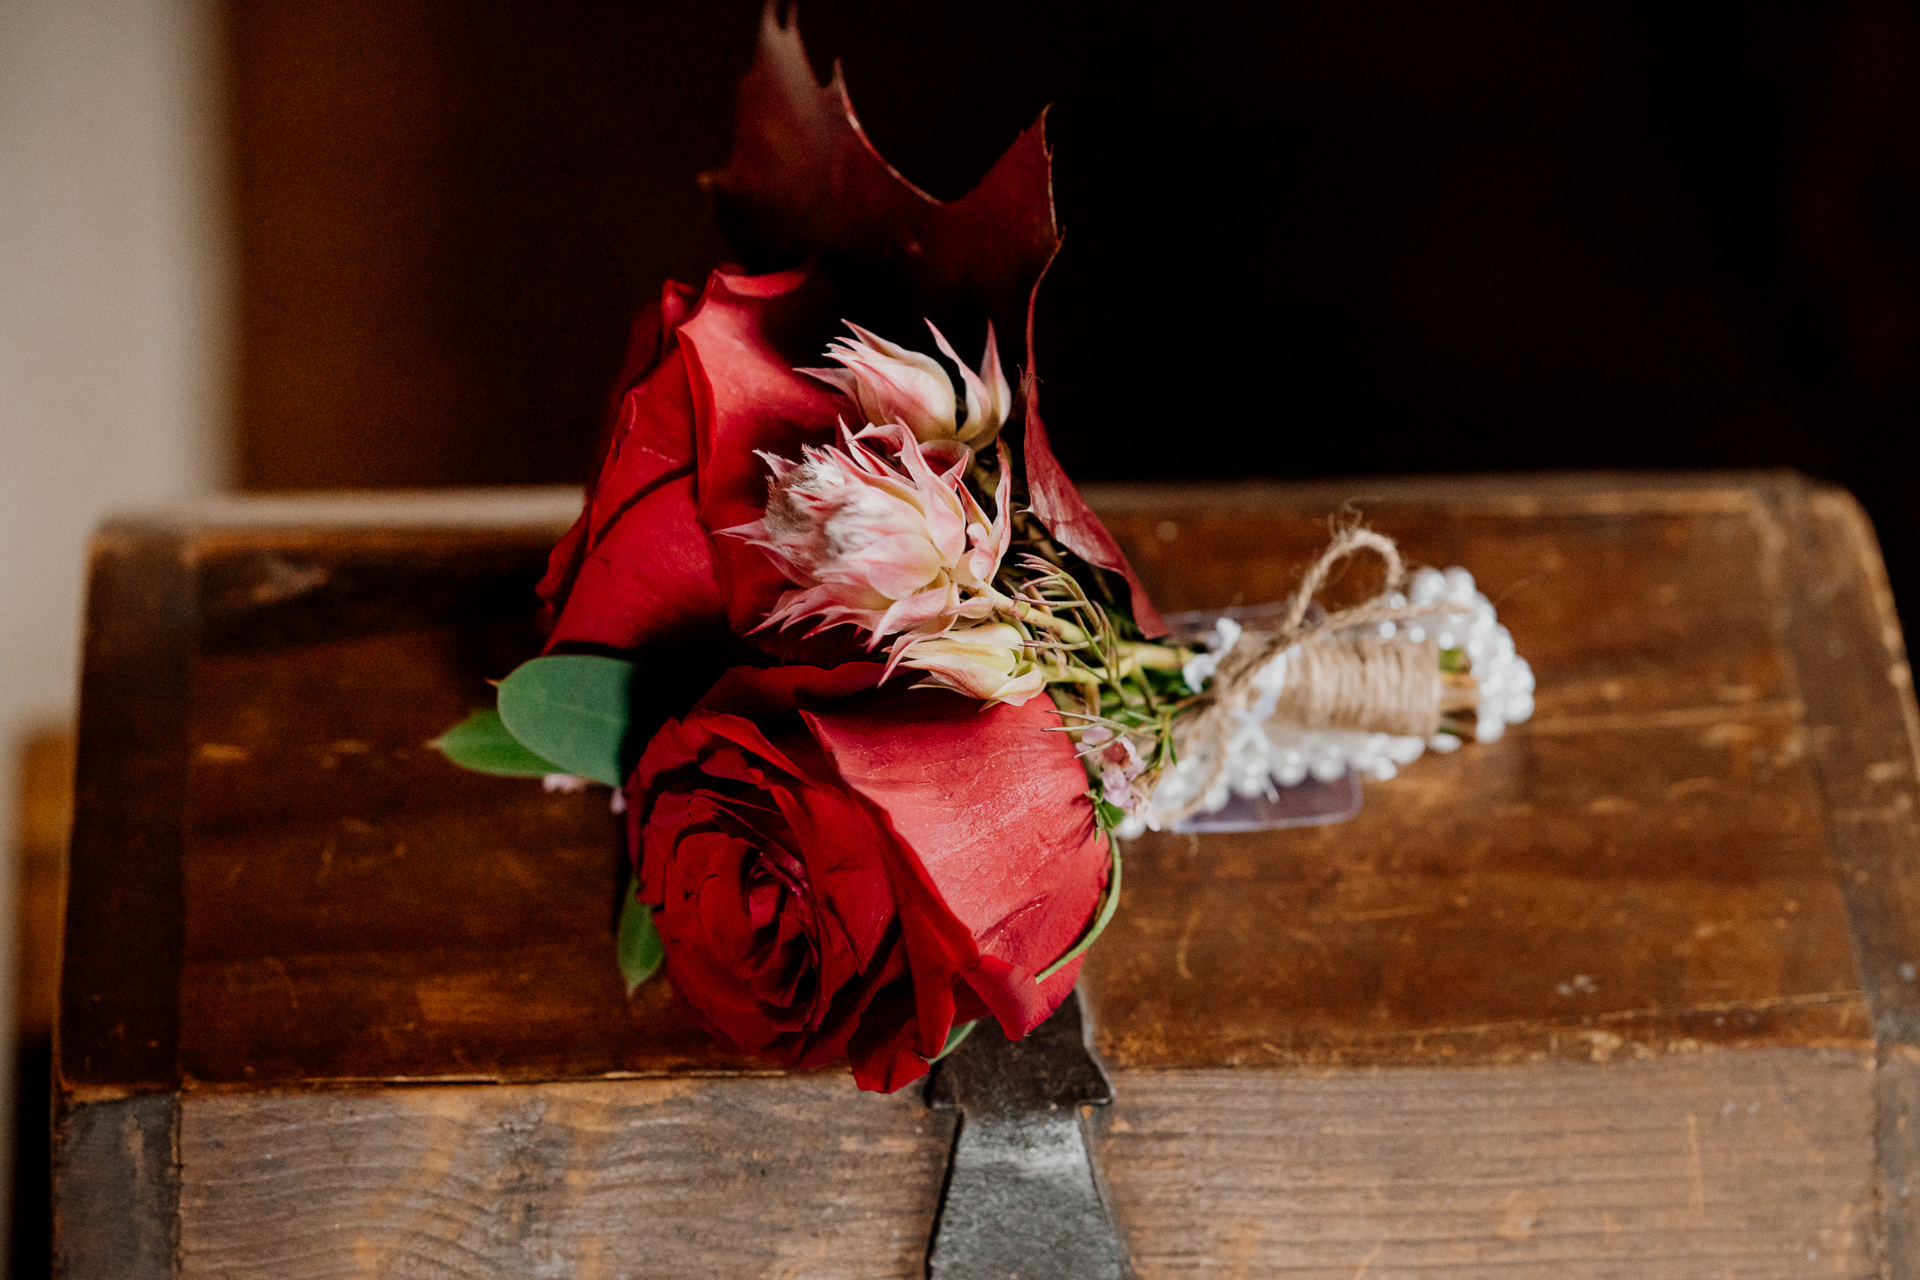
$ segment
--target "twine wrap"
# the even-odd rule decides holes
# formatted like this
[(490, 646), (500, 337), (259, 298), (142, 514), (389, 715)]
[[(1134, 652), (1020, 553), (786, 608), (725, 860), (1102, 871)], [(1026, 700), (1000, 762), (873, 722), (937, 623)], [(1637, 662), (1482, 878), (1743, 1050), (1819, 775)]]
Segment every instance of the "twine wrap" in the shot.
[[(1457, 612), (1460, 606), (1441, 602), (1419, 605), (1392, 602), (1408, 575), (1394, 540), (1357, 526), (1341, 531), (1309, 569), (1276, 631), (1245, 631), (1220, 661), (1208, 688), (1175, 725), (1175, 745), (1182, 759), (1208, 754), (1208, 771), (1202, 784), (1172, 812), (1159, 814), (1161, 821), (1177, 821), (1198, 810), (1225, 770), (1230, 740), (1249, 725), (1248, 707), (1259, 702), (1262, 683), (1271, 688), (1272, 672), (1260, 679), (1271, 663), (1284, 656), (1279, 692), (1270, 719), (1310, 729), (1340, 729), (1429, 737), (1440, 728), (1444, 687), (1435, 642), (1379, 637), (1378, 624)], [(1387, 568), (1385, 584), (1376, 597), (1309, 624), (1309, 610), (1336, 563), (1364, 550), (1380, 555)]]
[(1288, 670), (1271, 721), (1312, 729), (1345, 729), (1429, 738), (1440, 726), (1442, 707), (1437, 644), (1430, 639), (1418, 642), (1369, 635), (1317, 636), (1288, 652)]

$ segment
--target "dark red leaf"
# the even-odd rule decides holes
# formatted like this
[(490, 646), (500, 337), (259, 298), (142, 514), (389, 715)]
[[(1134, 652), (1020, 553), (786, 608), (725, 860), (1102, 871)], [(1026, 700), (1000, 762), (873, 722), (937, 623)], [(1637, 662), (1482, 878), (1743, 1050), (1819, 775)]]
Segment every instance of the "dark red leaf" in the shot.
[(938, 317), (963, 309), (985, 313), (1008, 339), (1019, 331), (1031, 292), (1059, 243), (1052, 204), (1049, 152), (1044, 140), (1044, 114), (1018, 138), (974, 191), (955, 201), (941, 202), (912, 185), (876, 152), (858, 122), (839, 70), (825, 87), (816, 82), (792, 15), (783, 26), (770, 3), (763, 15), (757, 61), (739, 85), (734, 147), (726, 168), (703, 176), (730, 244), (754, 271), (794, 266), (813, 254), (896, 269), (921, 305), (922, 314)]
[[(725, 169), (703, 176), (729, 241), (755, 271), (792, 266), (812, 256), (871, 265), (895, 274), (921, 315), (939, 317), (972, 310), (992, 318), (1004, 345), (1025, 332), (1023, 458), (1034, 512), (1064, 546), (1092, 564), (1127, 578), (1135, 620), (1149, 638), (1167, 630), (1117, 543), (1076, 491), (1052, 453), (1038, 414), (1033, 342), (1033, 304), (1041, 278), (1060, 245), (1054, 215), (1044, 113), (1011, 145), (976, 189), (956, 201), (941, 202), (914, 186), (879, 155), (859, 124), (839, 68), (825, 87), (816, 82), (792, 13), (782, 25), (771, 2), (763, 13), (757, 59), (738, 87), (734, 149)], [(1003, 348), (1003, 361), (1017, 367), (1020, 352)]]

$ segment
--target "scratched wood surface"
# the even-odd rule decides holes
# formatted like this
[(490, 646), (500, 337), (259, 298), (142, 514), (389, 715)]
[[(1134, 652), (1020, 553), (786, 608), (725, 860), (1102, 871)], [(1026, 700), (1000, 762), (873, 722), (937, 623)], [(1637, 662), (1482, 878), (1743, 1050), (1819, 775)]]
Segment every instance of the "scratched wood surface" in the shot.
[[(1756, 488), (1674, 493), (1486, 487), (1367, 502), (1369, 521), (1426, 564), (1469, 566), (1537, 673), (1536, 716), (1496, 746), (1423, 759), (1390, 783), (1370, 786), (1356, 821), (1283, 835), (1149, 836), (1131, 845), (1118, 945), (1096, 948), (1086, 967), (1103, 1052), (1119, 1066), (1515, 1060), (1542, 1053), (1586, 1056), (1593, 1044), (1866, 1043), (1872, 1034), (1810, 739), (1812, 723), (1792, 640), (1782, 624), (1805, 587), (1787, 556), (1792, 510)], [(1200, 608), (1284, 595), (1291, 574), (1327, 540), (1326, 501), (1285, 512), (1194, 490), (1134, 497), (1109, 516), (1164, 609)], [(1911, 747), (1898, 738), (1860, 767), (1911, 788)], [(1846, 675), (1892, 700), (1880, 663)]]
[(1509, 1067), (1361, 1069), (1328, 1073), (1263, 1070), (1122, 1072), (1097, 1150), (1143, 1280), (1200, 1276), (1402, 1277), (1577, 1276), (1603, 1280), (1783, 1280), (1810, 1276), (1871, 1277), (1882, 1273), (1875, 1224), (1877, 1182), (1869, 1159), (1875, 1116), (1873, 1058), (1846, 1051), (1760, 1050), (1665, 1056), (1616, 1064), (1607, 1070), (1556, 1060)]
[(930, 1111), (913, 1094), (861, 1099), (846, 1075), (725, 1082), (684, 1078), (534, 1086), (438, 1087), (353, 1093), (243, 1094), (191, 1099), (180, 1112), (180, 1276), (251, 1280), (361, 1276), (638, 1277), (806, 1276), (911, 1277), (920, 1275), (953, 1133), (953, 1113)]
[[(1728, 1275), (1750, 1280), (1878, 1274), (1873, 1166), (1873, 1059), (1846, 1051), (1760, 1050), (1656, 1057), (1606, 1069), (1555, 1061), (1510, 1068), (1397, 1068), (1318, 1073), (1262, 1069), (1117, 1073), (1117, 1103), (1094, 1119), (1095, 1146), (1141, 1277), (1576, 1275), (1641, 1280)], [(702, 1079), (189, 1097), (180, 1114), (180, 1276), (238, 1280), (367, 1276), (780, 1277), (789, 1280), (919, 1275), (952, 1132), (952, 1114), (929, 1111), (913, 1097), (860, 1097), (841, 1076), (722, 1082)]]
[[(1420, 563), (1470, 566), (1540, 676), (1537, 716), (1498, 744), (1425, 759), (1368, 792), (1361, 818), (1338, 827), (1243, 836), (1149, 837), (1130, 846), (1122, 911), (1085, 970), (1100, 1050), (1122, 1079), (1108, 1173), (1149, 1274), (1476, 1274), (1477, 1258), (1511, 1276), (1697, 1274), (1632, 1268), (1629, 1258), (1732, 1260), (1727, 1274), (1915, 1274), (1917, 1160), (1907, 1121), (1920, 1101), (1920, 919), (1912, 684), (1869, 528), (1847, 496), (1787, 477), (1580, 477), (1095, 491), (1094, 498), (1166, 610), (1281, 597), (1349, 499)], [(178, 1098), (177, 1165), (175, 1239), (226, 1249), (219, 1274), (240, 1274), (248, 1221), (343, 1195), (377, 1197), (485, 1154), (520, 1092), (636, 1074), (688, 1084), (674, 1105), (744, 1116), (742, 1096), (786, 1086), (705, 1043), (656, 984), (626, 1002), (610, 959), (619, 838), (603, 798), (460, 774), (423, 746), (538, 642), (528, 595), (569, 499), (540, 493), (325, 509), (291, 500), (110, 531), (95, 553), (57, 1073), (66, 1133), (145, 1093)], [(1469, 1181), (1564, 1208), (1582, 1196), (1585, 1152), (1630, 1151), (1619, 1234), (1507, 1236), (1483, 1212), (1451, 1220), (1419, 1198), (1457, 1172), (1445, 1114), (1456, 1114)], [(258, 1174), (281, 1140), (248, 1135), (256, 1118), (341, 1105), (342, 1089), (413, 1124), (414, 1164), (317, 1160), (279, 1184)], [(1351, 1179), (1364, 1156), (1400, 1216), (1371, 1243), (1294, 1220), (1314, 1207), (1286, 1179)], [(503, 1235), (451, 1271), (404, 1251), (453, 1220), (388, 1216), (378, 1245), (423, 1274), (525, 1274)], [(1704, 1219), (1671, 1212), (1670, 1137), (1690, 1114), (1714, 1179)], [(114, 1220), (85, 1212), (108, 1146), (69, 1143), (57, 1193), (76, 1240)], [(1708, 1107), (1709, 1095), (1766, 1077), (1781, 1082), (1776, 1146)], [(683, 1148), (678, 1172), (635, 1194), (668, 1219), (701, 1196), (701, 1154)], [(424, 1081), (474, 1081), (463, 1121), (411, 1113), (397, 1096)], [(561, 1197), (541, 1221), (580, 1275), (588, 1222)], [(874, 1102), (829, 1091), (816, 1104), (822, 1134), (859, 1131)], [(1191, 1231), (1212, 1196), (1285, 1229)], [(491, 1221), (486, 1176), (438, 1192), (459, 1221)], [(1300, 1136), (1336, 1111), (1379, 1138), (1338, 1150)], [(321, 1232), (311, 1274), (384, 1273)], [(1826, 1231), (1817, 1266), (1780, 1249)], [(1749, 1258), (1731, 1245), (1740, 1222), (1767, 1246)], [(601, 1127), (646, 1124), (608, 1099)], [(1809, 1172), (1783, 1184), (1778, 1163), (1796, 1149)], [(184, 1274), (185, 1243), (150, 1274)], [(774, 1262), (738, 1274), (815, 1274)]]

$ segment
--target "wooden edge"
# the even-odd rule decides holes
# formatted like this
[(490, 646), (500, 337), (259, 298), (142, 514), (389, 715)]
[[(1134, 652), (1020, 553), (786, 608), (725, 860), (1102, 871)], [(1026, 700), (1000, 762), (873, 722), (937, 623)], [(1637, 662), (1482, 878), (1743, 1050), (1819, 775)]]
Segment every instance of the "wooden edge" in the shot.
[[(1368, 502), (1403, 504), (1444, 503), (1451, 508), (1481, 504), (1527, 512), (1561, 509), (1637, 511), (1743, 510), (1752, 489), (1793, 481), (1787, 471), (1686, 472), (1622, 471), (1353, 477), (1301, 481), (1267, 479), (1196, 482), (1092, 482), (1078, 486), (1094, 507), (1117, 513), (1174, 506), (1227, 510), (1284, 505), (1332, 510), (1350, 501), (1363, 509)], [(583, 496), (579, 486), (498, 486), (447, 490), (337, 491), (305, 493), (222, 495), (163, 511), (160, 520), (203, 530), (258, 531), (280, 529), (450, 530), (565, 529), (578, 516)]]
[(1880, 1213), (1888, 1280), (1910, 1280), (1920, 1272), (1920, 1143), (1913, 1136), (1920, 1128), (1920, 1058), (1900, 1045), (1881, 1054), (1876, 1081), (1876, 1143), (1880, 1185)]
[(439, 490), (329, 491), (294, 493), (218, 495), (166, 510), (157, 518), (170, 524), (209, 529), (248, 529), (305, 528), (403, 530), (433, 529), (498, 531), (513, 528), (568, 528), (581, 512), (584, 491), (578, 486), (498, 486)]
[(131, 1092), (168, 1091), (177, 1084), (178, 996), (182, 941), (182, 867), (189, 753), (187, 743), (192, 675), (198, 625), (197, 576), (188, 538), (176, 524), (128, 521), (102, 528), (93, 544), (82, 664), (74, 823), (69, 846), (62, 971), (54, 1059), (55, 1088), (63, 1101), (74, 1087), (106, 1086)]
[(170, 1093), (73, 1106), (60, 1117), (54, 1139), (54, 1277), (58, 1280), (170, 1280), (177, 1272), (179, 1175), (177, 1098)]
[(1808, 758), (1822, 797), (1828, 838), (1852, 933), (1855, 957), (1878, 1045), (1876, 1140), (1880, 1182), (1880, 1225), (1891, 1280), (1920, 1279), (1920, 1124), (1913, 1123), (1920, 1107), (1920, 804), (1920, 724), (1904, 642), (1875, 536), (1863, 510), (1847, 492), (1826, 484), (1774, 485), (1760, 492), (1781, 572), (1782, 628), (1806, 712)]
[[(1744, 511), (1753, 489), (1797, 482), (1788, 471), (1685, 472), (1621, 471), (1354, 477), (1311, 480), (1241, 479), (1204, 482), (1091, 482), (1078, 486), (1094, 508), (1118, 514), (1173, 506), (1228, 511), (1277, 505), (1332, 510), (1350, 502), (1361, 509), (1373, 502), (1412, 505), (1444, 503), (1452, 510), (1481, 504), (1522, 514), (1555, 510), (1604, 511)], [(198, 529), (203, 534), (226, 530), (257, 536), (261, 531), (326, 529), (371, 531), (553, 529), (563, 531), (580, 513), (582, 494), (578, 486), (498, 486), (447, 490), (340, 491), (216, 496), (137, 520)]]
[(1587, 514), (1656, 513), (1745, 513), (1751, 510), (1753, 491), (1800, 485), (1796, 472), (1777, 470), (1730, 472), (1550, 472), (1416, 476), (1368, 476), (1300, 481), (1254, 479), (1207, 482), (1093, 482), (1078, 486), (1090, 505), (1101, 514), (1120, 515), (1173, 508), (1216, 513), (1293, 507), (1305, 515), (1328, 514), (1349, 506), (1364, 518), (1370, 505), (1443, 506), (1450, 512), (1485, 510), (1520, 516), (1567, 512)]
[(1767, 495), (1781, 544), (1785, 638), (1806, 713), (1808, 758), (1825, 804), (1827, 827), (1878, 1042), (1920, 1049), (1920, 824), (1920, 716), (1916, 711), (1904, 643), (1871, 525), (1851, 495), (1826, 485)]

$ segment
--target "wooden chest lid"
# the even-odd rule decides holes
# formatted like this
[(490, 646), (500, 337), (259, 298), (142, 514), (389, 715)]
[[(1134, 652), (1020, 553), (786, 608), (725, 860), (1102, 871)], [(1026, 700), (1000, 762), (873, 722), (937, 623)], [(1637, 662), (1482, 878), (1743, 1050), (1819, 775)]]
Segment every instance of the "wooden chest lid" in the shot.
[[(1341, 826), (1244, 835), (1150, 836), (1130, 844), (1121, 912), (1084, 970), (1102, 1052), (1113, 1067), (1329, 1066), (1663, 1055), (1713, 1045), (1918, 1045), (1915, 714), (1905, 654), (1869, 526), (1848, 496), (1789, 475), (1719, 477), (1564, 477), (1088, 490), (1165, 610), (1281, 598), (1327, 537), (1327, 518), (1351, 500), (1418, 563), (1468, 566), (1539, 674), (1538, 712), (1500, 743), (1422, 760), (1368, 791), (1362, 816)], [(571, 492), (509, 491), (488, 494), (234, 501), (182, 516), (112, 524), (95, 544), (56, 1075), (68, 1098), (157, 1090), (410, 1080), (525, 1080), (765, 1070), (721, 1052), (677, 1012), (661, 982), (626, 1000), (611, 954), (621, 840), (603, 790), (572, 796), (460, 772), (424, 744), (490, 695), (485, 683), (537, 649), (532, 585), (578, 502)]]

